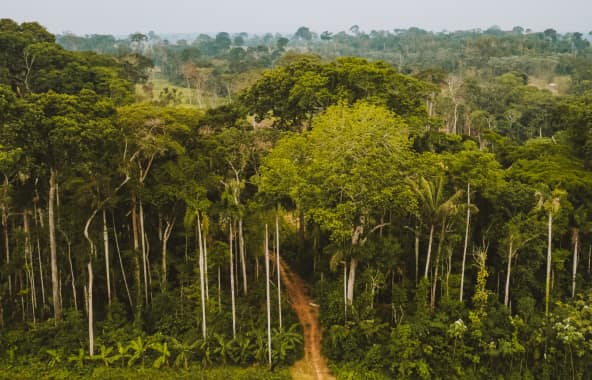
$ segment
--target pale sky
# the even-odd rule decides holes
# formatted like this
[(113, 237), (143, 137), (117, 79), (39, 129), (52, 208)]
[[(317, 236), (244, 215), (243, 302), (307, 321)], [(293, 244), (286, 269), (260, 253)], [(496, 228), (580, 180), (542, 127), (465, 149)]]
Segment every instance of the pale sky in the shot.
[(435, 31), (479, 28), (484, 29), (496, 24), (505, 30), (517, 25), (537, 31), (551, 27), (561, 32), (576, 31), (587, 33), (592, 30), (592, 0), (406, 0), (359, 0), (355, 1), (337, 0), (208, 0), (0, 0), (0, 18), (11, 18), (17, 21), (37, 21), (56, 34), (70, 31), (79, 34), (105, 34), (126, 35), (135, 31), (146, 32), (153, 30), (157, 33), (240, 32), (258, 33), (267, 32), (294, 33), (299, 26), (307, 26), (315, 32), (348, 30), (352, 25), (359, 25), (361, 30), (367, 31), (385, 29), (405, 28), (413, 26)]

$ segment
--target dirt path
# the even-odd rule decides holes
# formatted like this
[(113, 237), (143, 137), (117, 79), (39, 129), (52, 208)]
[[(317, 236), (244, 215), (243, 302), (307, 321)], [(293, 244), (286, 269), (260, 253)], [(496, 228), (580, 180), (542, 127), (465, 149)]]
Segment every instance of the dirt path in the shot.
[(303, 327), (304, 337), (304, 358), (293, 366), (291, 373), (295, 380), (306, 380), (310, 379), (319, 380), (335, 380), (326, 364), (325, 358), (321, 355), (321, 332), (318, 322), (318, 308), (306, 294), (306, 288), (303, 280), (296, 274), (292, 272), (283, 259), (280, 259), (280, 271), (283, 282), (286, 289), (293, 308), (297, 315), (300, 322)]

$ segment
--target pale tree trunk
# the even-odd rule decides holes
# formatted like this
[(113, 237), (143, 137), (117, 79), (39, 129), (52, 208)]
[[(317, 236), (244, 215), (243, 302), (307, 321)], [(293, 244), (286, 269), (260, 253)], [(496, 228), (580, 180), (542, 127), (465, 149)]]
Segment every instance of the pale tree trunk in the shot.
[(204, 267), (205, 287), (205, 294), (206, 300), (209, 300), (209, 291), (208, 270), (208, 265), (207, 246), (207, 242), (206, 231), (203, 231), (203, 241), (204, 261)]
[(514, 255), (513, 248), (513, 241), (511, 238), (509, 242), (508, 253), (508, 260), (506, 278), (505, 286), (504, 299), (504, 304), (507, 308), (509, 304), (509, 302), (510, 282), (511, 274), (511, 270), (512, 260)]
[(233, 255), (233, 238), (232, 221), (230, 221), (229, 226), (229, 250), (230, 258), (229, 263), (230, 277), (231, 299), (232, 314), (232, 318), (233, 338), (237, 337), (236, 336), (236, 321), (235, 298), (234, 272)]
[(344, 284), (343, 291), (344, 289), (343, 295), (344, 293), (344, 321), (347, 322), (347, 275), (347, 264), (344, 260), (343, 264), (344, 266), (344, 272), (343, 270), (344, 278)]
[(442, 224), (438, 246), (436, 256), (435, 271), (432, 285), (431, 296), (431, 302), (430, 306), (432, 311), (435, 310), (436, 296), (436, 292), (437, 284), (439, 273), (439, 266), (441, 254), (441, 250), (443, 245), (445, 231), (446, 225), (446, 219), (442, 220)]
[(572, 298), (575, 298), (576, 284), (577, 271), (578, 261), (578, 249), (579, 237), (579, 233), (578, 229), (574, 229), (573, 236), (574, 247), (573, 256), (572, 278)]
[(272, 364), (271, 338), (271, 318), (270, 295), (270, 282), (269, 259), (268, 234), (268, 227), (266, 223), (265, 230), (265, 260), (266, 282), (266, 294), (267, 316), (267, 323), (268, 345), (268, 359), (270, 368)]
[[(349, 277), (347, 283), (347, 303), (351, 306), (353, 303), (354, 292), (355, 284), (355, 279), (358, 262), (356, 258), (352, 257), (350, 260)], [(363, 234), (363, 226), (356, 226), (353, 231), (351, 240), (352, 246), (356, 246), (359, 244), (361, 235)]]
[(144, 280), (144, 289), (145, 303), (147, 306), (149, 302), (148, 293), (148, 268), (147, 259), (146, 244), (144, 224), (144, 219), (143, 204), (140, 198), (139, 205), (139, 220), (140, 226), (141, 246), (142, 260)]
[(279, 320), (279, 327), (282, 331), (282, 311), (281, 290), (280, 266), (280, 251), (279, 244), (280, 246), (279, 233), (279, 219), (276, 213), (276, 256), (277, 278), (278, 304)]
[(103, 233), (104, 249), (105, 259), (106, 279), (106, 283), (108, 299), (108, 305), (110, 309), (112, 300), (111, 292), (110, 269), (109, 243), (109, 237), (107, 225), (106, 215), (106, 211), (104, 206), (102, 211), (103, 225)]
[(117, 235), (115, 220), (113, 214), (112, 215), (113, 233), (118, 256), (123, 279), (131, 310), (133, 311), (134, 310), (131, 293), (128, 285), (126, 272), (124, 267)]
[(23, 215), (23, 229), (25, 237), (24, 247), (25, 259), (25, 265), (28, 269), (27, 272), (31, 288), (30, 290), (31, 296), (31, 306), (33, 321), (34, 325), (36, 322), (36, 290), (35, 281), (32, 249), (30, 241), (30, 234), (28, 218), (28, 214), (27, 210), (24, 210)]
[(428, 276), (430, 265), (431, 252), (432, 248), (433, 238), (434, 228), (434, 224), (431, 224), (430, 229), (430, 233), (429, 237), (427, 255), (425, 269), (424, 274), (424, 278), (428, 279)]
[(172, 221), (165, 220), (166, 225), (162, 235), (162, 279), (161, 292), (165, 292), (167, 288), (167, 244), (169, 239), (172, 232), (175, 221), (174, 217)]
[[(8, 218), (7, 205), (4, 204), (2, 207), (2, 222), (4, 235), (5, 249), (6, 265), (10, 265), (11, 260), (10, 253), (10, 248)], [(12, 296), (12, 276), (8, 274), (8, 279), (9, 295)], [(7, 178), (5, 178), (5, 184), (7, 187)]]
[(466, 223), (464, 244), (461, 271), (460, 294), (459, 298), (460, 302), (463, 302), (464, 286), (465, 269), (468, 244), (469, 233), (470, 221), (470, 185), (468, 182), (467, 187), (467, 204)]
[(92, 257), (87, 266), (88, 268), (88, 287), (87, 289), (88, 293), (87, 298), (88, 306), (87, 304), (88, 312), (88, 324), (89, 346), (89, 355), (92, 356), (94, 355), (94, 330), (93, 301), (93, 278), (92, 261)]
[(57, 255), (57, 250), (55, 228), (54, 208), (57, 179), (57, 174), (56, 170), (52, 169), (50, 171), (48, 205), (48, 219), (50, 247), (51, 270), (52, 288), (52, 297), (54, 313), (54, 319), (57, 321), (61, 320), (62, 316), (59, 298), (59, 285)]
[(239, 247), (241, 263), (242, 270), (243, 284), (243, 291), (246, 296), (248, 292), (248, 285), (246, 265), (246, 259), (244, 239), (243, 230), (243, 221), (242, 217), (239, 217), (238, 226)]
[(204, 340), (206, 340), (207, 336), (206, 309), (205, 290), (204, 263), (203, 244), (202, 238), (201, 227), (201, 222), (200, 217), (198, 211), (197, 218), (197, 225), (199, 253), (199, 260), (200, 282), (201, 303), (202, 311), (202, 331)]
[(420, 228), (419, 224), (416, 224), (415, 229), (415, 242), (414, 246), (415, 256), (415, 280), (416, 284), (418, 283), (419, 279), (419, 258), (420, 244), (419, 246), (420, 240)]
[(71, 278), (71, 283), (73, 295), (73, 299), (75, 308), (75, 310), (78, 310), (77, 298), (77, 294), (75, 282), (75, 275), (73, 267), (72, 259), (71, 254), (71, 243), (66, 234), (64, 232), (64, 234), (68, 248), (68, 258), (70, 270)]
[(132, 201), (132, 229), (133, 237), (134, 259), (134, 278), (136, 286), (135, 302), (136, 304), (135, 317), (139, 319), (142, 305), (142, 293), (141, 274), (139, 254), (140, 254), (138, 231), (137, 203), (137, 199), (134, 194)]
[[(45, 308), (46, 302), (45, 284), (42, 260), (41, 257), (41, 248), (40, 239), (41, 231), (44, 227), (42, 214), (40, 209), (38, 209), (36, 200), (33, 203), (34, 208), (33, 217), (34, 222), (36, 231), (36, 239), (37, 259), (39, 268), (40, 284), (42, 300), (42, 310)], [(57, 193), (57, 185), (56, 187), (56, 195)], [(33, 249), (30, 251), (33, 252)], [(33, 261), (32, 263), (34, 268)]]
[(350, 259), (350, 263), (349, 274), (347, 284), (347, 303), (350, 305), (354, 304), (353, 303), (354, 292), (355, 280), (356, 271), (358, 263), (358, 262), (356, 258), (352, 258)]
[(545, 299), (545, 315), (548, 316), (549, 312), (550, 290), (551, 271), (552, 249), (552, 214), (550, 211), (548, 214), (548, 236), (547, 259), (546, 276)]

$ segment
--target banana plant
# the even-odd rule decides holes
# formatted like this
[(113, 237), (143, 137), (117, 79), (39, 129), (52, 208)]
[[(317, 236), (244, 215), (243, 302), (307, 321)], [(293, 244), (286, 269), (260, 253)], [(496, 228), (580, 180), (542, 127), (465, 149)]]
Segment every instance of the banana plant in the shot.
[(276, 352), (273, 353), (279, 361), (283, 362), (291, 352), (295, 351), (297, 346), (302, 343), (302, 335), (297, 331), (299, 324), (293, 324), (286, 330), (273, 329), (273, 343), (276, 348)]
[(99, 354), (95, 355), (89, 357), (89, 360), (102, 362), (106, 367), (108, 367), (118, 359), (116, 356), (110, 356), (111, 352), (113, 351), (113, 347), (106, 347), (105, 345), (101, 345), (99, 350)]
[(254, 346), (252, 338), (248, 336), (238, 336), (230, 342), (231, 348), (229, 353), (231, 358), (234, 363), (239, 364), (245, 364), (249, 363), (252, 357), (253, 346)]
[(178, 352), (173, 364), (176, 367), (180, 367), (182, 364), (184, 369), (188, 369), (189, 358), (202, 343), (202, 340), (197, 340), (193, 343), (183, 342), (171, 337), (170, 339), (172, 346), (173, 350)]
[(169, 366), (169, 359), (171, 355), (167, 342), (155, 342), (151, 344), (148, 347), (155, 351), (159, 354), (153, 363), (153, 368), (161, 368), (163, 365), (167, 367)]
[(117, 352), (113, 357), (113, 362), (115, 362), (120, 361), (120, 365), (123, 366), (125, 359), (127, 359), (131, 356), (128, 354), (129, 348), (129, 346), (125, 346), (119, 342), (117, 344)]
[(226, 364), (230, 355), (230, 351), (232, 350), (232, 345), (231, 347), (230, 341), (226, 342), (224, 336), (221, 335), (214, 332), (214, 336), (216, 345), (213, 352), (220, 360), (221, 358), (222, 363)]
[(54, 368), (56, 365), (61, 363), (62, 362), (63, 352), (62, 350), (51, 349), (47, 349), (46, 352), (50, 358), (48, 365), (50, 368)]
[(146, 353), (149, 347), (147, 343), (143, 340), (141, 336), (131, 341), (128, 347), (132, 352), (128, 361), (128, 367), (131, 367), (137, 361), (141, 359), (142, 364), (142, 368), (144, 368), (145, 363), (144, 361)]
[(68, 357), (68, 362), (70, 362), (75, 363), (76, 368), (81, 368), (84, 366), (84, 362), (86, 358), (86, 355), (84, 349), (80, 348), (77, 355), (72, 355)]

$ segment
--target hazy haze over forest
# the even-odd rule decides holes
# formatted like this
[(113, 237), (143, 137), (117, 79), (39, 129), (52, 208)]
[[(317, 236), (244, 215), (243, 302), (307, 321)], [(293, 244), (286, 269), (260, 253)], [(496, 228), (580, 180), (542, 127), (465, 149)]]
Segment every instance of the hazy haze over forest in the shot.
[(281, 2), (269, 0), (234, 1), (230, 0), (208, 1), (174, 0), (166, 1), (144, 0), (104, 0), (99, 2), (83, 0), (3, 0), (1, 16), (23, 21), (38, 21), (54, 33), (73, 32), (79, 34), (128, 34), (135, 31), (154, 31), (162, 33), (187, 32), (216, 32), (222, 30), (232, 32), (270, 32), (293, 33), (300, 25), (305, 25), (316, 31), (328, 30), (333, 31), (346, 30), (356, 23), (362, 30), (404, 28), (414, 26), (435, 31), (479, 28), (485, 29), (495, 24), (507, 30), (517, 25), (537, 31), (552, 27), (560, 32), (579, 31), (587, 34), (592, 28), (589, 16), (592, 11), (592, 2), (584, 0), (572, 0), (559, 2), (548, 0), (500, 0), (496, 1), (456, 0), (443, 1), (433, 0), (408, 1), (370, 0), (362, 2), (303, 0), (292, 2)]

